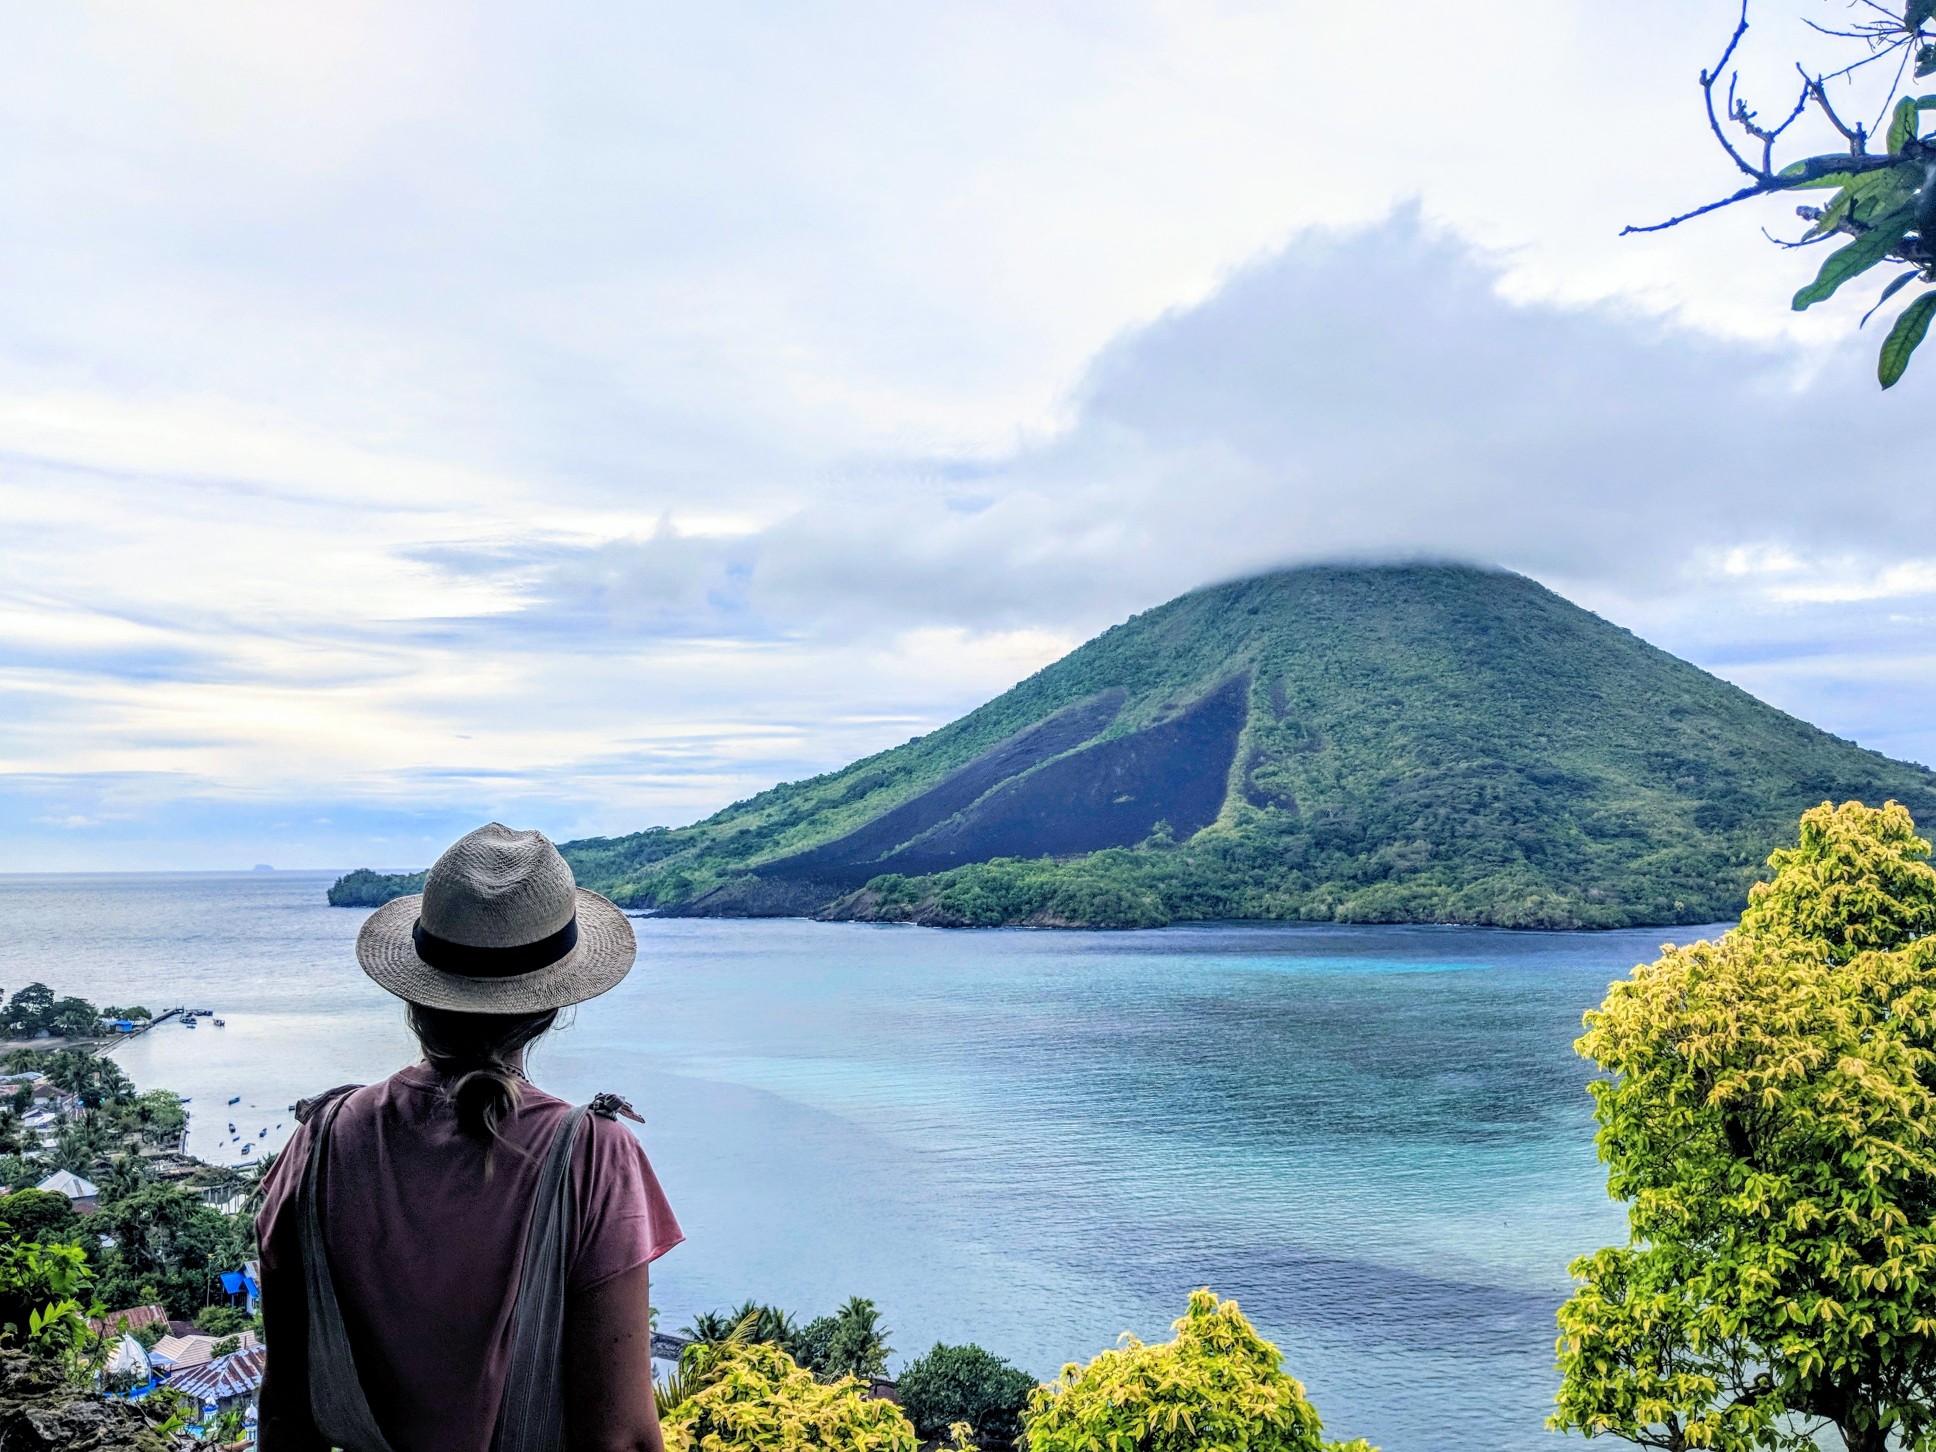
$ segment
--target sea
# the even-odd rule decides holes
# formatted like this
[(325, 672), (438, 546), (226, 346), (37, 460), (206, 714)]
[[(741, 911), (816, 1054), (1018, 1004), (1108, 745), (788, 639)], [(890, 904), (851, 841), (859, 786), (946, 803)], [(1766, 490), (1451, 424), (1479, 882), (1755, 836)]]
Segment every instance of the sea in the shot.
[[(653, 1268), (662, 1328), (752, 1297), (810, 1317), (860, 1294), (878, 1303), (900, 1364), (939, 1342), (975, 1342), (1044, 1379), (1131, 1334), (1161, 1340), (1196, 1286), (1236, 1300), (1306, 1386), (1332, 1437), (1365, 1436), (1388, 1452), (1551, 1452), (1554, 1322), (1572, 1258), (1624, 1236), (1594, 1153), (1587, 1067), (1572, 1050), (1583, 1012), (1665, 940), (1709, 936), (1720, 928), (1570, 934), (1431, 927), (1204, 924), (1141, 932), (953, 931), (877, 925), (638, 919), (639, 966), (617, 990), (581, 1008), (535, 1052), (533, 1079), (569, 1098), (619, 1092), (645, 1117), (639, 1132), (689, 1238)], [(326, 907), (327, 873), (0, 876), (0, 986), (37, 980), (101, 1004), (210, 1008), (225, 1026), (167, 1024), (114, 1050), (136, 1085), (189, 1095), (193, 1153), (245, 1165), (287, 1138), (297, 1097), (382, 1076), (415, 1057), (398, 1005), (361, 976), (351, 950), (365, 911)]]

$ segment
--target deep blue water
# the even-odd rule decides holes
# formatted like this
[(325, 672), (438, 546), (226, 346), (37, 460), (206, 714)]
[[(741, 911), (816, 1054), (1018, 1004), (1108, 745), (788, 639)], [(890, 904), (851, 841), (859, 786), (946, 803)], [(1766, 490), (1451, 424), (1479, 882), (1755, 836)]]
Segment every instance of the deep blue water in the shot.
[[(1621, 1234), (1593, 1154), (1585, 1072), (1570, 1044), (1609, 980), (1655, 954), (1666, 930), (1576, 936), (1435, 928), (1204, 926), (1141, 933), (951, 932), (853, 925), (639, 921), (640, 967), (539, 1050), (533, 1077), (572, 1098), (606, 1088), (628, 1095), (648, 1119), (642, 1135), (690, 1238), (655, 1268), (654, 1298), (672, 1328), (700, 1310), (753, 1295), (811, 1315), (856, 1292), (879, 1302), (901, 1358), (941, 1340), (974, 1340), (1044, 1377), (1129, 1331), (1160, 1338), (1196, 1284), (1237, 1298), (1308, 1388), (1333, 1436), (1367, 1435), (1389, 1452), (1489, 1452), (1558, 1446), (1540, 1427), (1552, 1395), (1553, 1319), (1569, 1259)], [(0, 877), (0, 981), (9, 991), (33, 977), (100, 1002), (213, 1007), (228, 1028), (167, 1026), (117, 1051), (136, 1082), (193, 1095), (195, 1152), (234, 1159), (226, 1122), (278, 1144), (297, 1095), (379, 1076), (413, 1057), (397, 1007), (356, 970), (350, 948), (364, 913), (323, 906), (324, 874)]]

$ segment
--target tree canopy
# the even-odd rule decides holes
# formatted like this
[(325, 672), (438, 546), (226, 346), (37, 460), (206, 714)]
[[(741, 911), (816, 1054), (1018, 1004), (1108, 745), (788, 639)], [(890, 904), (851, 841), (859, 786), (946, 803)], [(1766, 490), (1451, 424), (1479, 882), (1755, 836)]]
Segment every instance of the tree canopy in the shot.
[(1031, 1376), (977, 1345), (946, 1345), (938, 1343), (928, 1353), (911, 1361), (897, 1379), (897, 1398), (923, 1437), (931, 1439), (945, 1437), (956, 1424), (966, 1424), (971, 1435), (992, 1446), (1013, 1446), (1021, 1428), (1020, 1415), (1036, 1385)]
[(1259, 1336), (1234, 1301), (1219, 1301), (1208, 1289), (1193, 1291), (1186, 1314), (1174, 1324), (1175, 1340), (1151, 1346), (1126, 1335), (1121, 1346), (1103, 1352), (1085, 1366), (1068, 1365), (1056, 1382), (1038, 1388), (1024, 1417), (1030, 1452), (1293, 1452), (1372, 1452), (1366, 1443), (1331, 1444), (1323, 1440), (1321, 1422), (1299, 1383), (1282, 1369), (1279, 1349)]
[(1936, 1448), (1936, 935), (1936, 872), (1906, 810), (1849, 803), (1806, 813), (1797, 846), (1773, 854), (1774, 879), (1756, 890), (1738, 928), (1716, 941), (1673, 947), (1611, 988), (1577, 1047), (1610, 1076), (1591, 1085), (1611, 1194), (1628, 1203), (1630, 1239), (1575, 1262), (1576, 1291), (1559, 1313), (1562, 1387), (1553, 1425), (1665, 1449), (1805, 1448), (1830, 1427), (1852, 1452)]
[(824, 1383), (771, 1342), (721, 1342), (699, 1374), (704, 1385), (682, 1397), (663, 1414), (668, 1452), (728, 1452), (728, 1448), (762, 1452), (803, 1452), (810, 1448), (830, 1452), (916, 1452), (918, 1439), (908, 1419), (893, 1402), (869, 1398), (862, 1383), (850, 1377)]

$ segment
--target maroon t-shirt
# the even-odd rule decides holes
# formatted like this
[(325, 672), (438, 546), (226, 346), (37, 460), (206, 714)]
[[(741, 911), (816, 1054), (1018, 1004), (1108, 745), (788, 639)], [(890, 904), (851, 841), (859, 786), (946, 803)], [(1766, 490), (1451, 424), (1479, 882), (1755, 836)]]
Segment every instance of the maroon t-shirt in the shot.
[[(332, 1275), (361, 1380), (377, 1421), (395, 1452), (488, 1452), (507, 1375), (511, 1320), (525, 1235), (545, 1154), (568, 1105), (550, 1094), (526, 1087), (485, 1172), (485, 1147), (460, 1132), (434, 1069), (420, 1063), (350, 1095), (334, 1120), (322, 1213)], [(662, 1255), (684, 1238), (642, 1148), (623, 1123), (591, 1115), (578, 1136), (572, 1168), (578, 1219), (572, 1241), (568, 1295), (582, 1292)], [(294, 1304), (271, 1308), (270, 1377), (275, 1380), (276, 1332), (300, 1318), (303, 1293), (296, 1194), (310, 1138), (300, 1127), (270, 1173), (258, 1222), (266, 1301), (284, 1297)]]

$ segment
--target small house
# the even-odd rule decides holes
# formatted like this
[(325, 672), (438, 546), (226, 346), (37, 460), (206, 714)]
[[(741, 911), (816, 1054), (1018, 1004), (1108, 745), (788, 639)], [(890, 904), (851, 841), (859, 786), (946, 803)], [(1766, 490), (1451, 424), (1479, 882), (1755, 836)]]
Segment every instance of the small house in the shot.
[[(173, 1386), (175, 1374), (213, 1361), (213, 1350), (224, 1338), (198, 1332), (172, 1334), (162, 1337), (151, 1350), (151, 1359), (164, 1371)], [(253, 1331), (243, 1331), (236, 1337), (238, 1353), (260, 1349), (260, 1338)]]
[(251, 1316), (256, 1314), (259, 1295), (258, 1262), (250, 1261), (239, 1271), (221, 1273), (220, 1281), (230, 1304), (235, 1304), (239, 1297), (244, 1312)]
[(99, 1190), (94, 1184), (68, 1170), (60, 1170), (49, 1176), (36, 1187), (40, 1191), (60, 1194), (68, 1198), (77, 1212), (84, 1215), (95, 1213), (99, 1204)]
[(199, 1406), (203, 1424), (226, 1412), (253, 1407), (261, 1385), (266, 1361), (266, 1351), (258, 1346), (199, 1364), (170, 1375), (165, 1382), (168, 1387), (183, 1394)]

